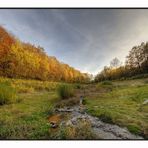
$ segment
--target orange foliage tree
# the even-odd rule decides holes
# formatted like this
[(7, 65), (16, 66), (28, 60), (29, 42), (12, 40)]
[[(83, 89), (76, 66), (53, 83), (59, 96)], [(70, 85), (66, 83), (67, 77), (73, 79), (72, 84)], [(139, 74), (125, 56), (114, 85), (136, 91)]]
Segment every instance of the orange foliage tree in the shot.
[(54, 57), (48, 56), (45, 52), (43, 48), (39, 46), (37, 47), (28, 43), (24, 43), (20, 41), (13, 36), (9, 33), (2, 27), (0, 27), (0, 76), (3, 76), (13, 78), (37, 79), (40, 80), (61, 81), (70, 82), (88, 82), (89, 80), (89, 75), (81, 72), (66, 64), (60, 62)]

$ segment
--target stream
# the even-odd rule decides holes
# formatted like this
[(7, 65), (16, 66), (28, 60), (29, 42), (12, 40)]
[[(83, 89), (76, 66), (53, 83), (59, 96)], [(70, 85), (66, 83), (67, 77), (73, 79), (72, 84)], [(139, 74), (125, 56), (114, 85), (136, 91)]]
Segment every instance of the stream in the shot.
[(62, 124), (64, 123), (66, 126), (73, 125), (71, 126), (75, 126), (79, 123), (77, 121), (80, 119), (87, 121), (89, 121), (91, 125), (92, 130), (94, 133), (98, 138), (99, 139), (143, 139), (143, 137), (138, 136), (131, 133), (126, 129), (128, 128), (120, 127), (117, 125), (110, 124), (102, 122), (99, 118), (92, 116), (88, 114), (78, 106), (76, 106), (74, 107), (68, 108), (56, 109), (56, 112), (59, 113), (66, 114), (70, 114), (70, 119), (66, 120), (68, 121), (63, 121)]

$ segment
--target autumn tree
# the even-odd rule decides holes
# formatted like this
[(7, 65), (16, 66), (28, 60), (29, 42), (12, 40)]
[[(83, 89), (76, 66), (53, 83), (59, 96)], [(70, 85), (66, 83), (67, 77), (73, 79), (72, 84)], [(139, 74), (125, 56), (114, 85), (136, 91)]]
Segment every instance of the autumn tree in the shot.
[(113, 59), (110, 63), (110, 67), (104, 67), (104, 69), (95, 77), (95, 81), (109, 80), (118, 79), (125, 79), (129, 77), (132, 77), (137, 75), (146, 74), (148, 73), (148, 43), (146, 43), (142, 42), (139, 46), (134, 46), (129, 52), (128, 56), (126, 58), (125, 65), (122, 65), (121, 67), (121, 62), (116, 58)]
[(5, 69), (9, 67), (9, 64), (7, 59), (6, 58), (10, 50), (11, 45), (14, 43), (14, 37), (7, 32), (4, 28), (0, 26), (0, 75), (5, 75)]
[(1, 26), (0, 29), (0, 76), (15, 78), (37, 79), (40, 80), (58, 81), (75, 82), (84, 82), (89, 81), (89, 76), (75, 69), (67, 64), (59, 62), (55, 57), (48, 56), (45, 52), (44, 48), (40, 46), (36, 46), (29, 43), (24, 43), (19, 40), (15, 38), (3, 28)]

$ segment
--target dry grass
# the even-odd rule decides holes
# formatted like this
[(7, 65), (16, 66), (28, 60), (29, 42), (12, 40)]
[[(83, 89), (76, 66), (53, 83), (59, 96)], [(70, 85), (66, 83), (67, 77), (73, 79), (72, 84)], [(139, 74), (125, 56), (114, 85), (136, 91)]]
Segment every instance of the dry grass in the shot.
[(82, 140), (95, 139), (97, 138), (95, 134), (94, 134), (92, 130), (91, 125), (88, 121), (82, 119), (77, 121), (77, 125), (71, 126), (70, 125), (68, 126), (61, 127), (59, 135), (60, 140), (61, 139), (80, 139)]

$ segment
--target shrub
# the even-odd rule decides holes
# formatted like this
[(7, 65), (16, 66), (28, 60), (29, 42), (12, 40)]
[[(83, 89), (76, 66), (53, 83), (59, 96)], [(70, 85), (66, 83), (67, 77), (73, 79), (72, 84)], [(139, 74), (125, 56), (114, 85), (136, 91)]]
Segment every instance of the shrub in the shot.
[(61, 99), (67, 99), (73, 96), (74, 96), (74, 91), (73, 87), (67, 84), (62, 84), (64, 85), (60, 85), (58, 88), (58, 94)]
[(17, 97), (16, 94), (16, 89), (15, 88), (11, 86), (11, 84), (7, 82), (2, 82), (4, 83), (0, 83), (0, 105), (7, 104), (15, 102)]
[(83, 105), (86, 105), (87, 104), (87, 100), (85, 99), (83, 99), (82, 102)]

